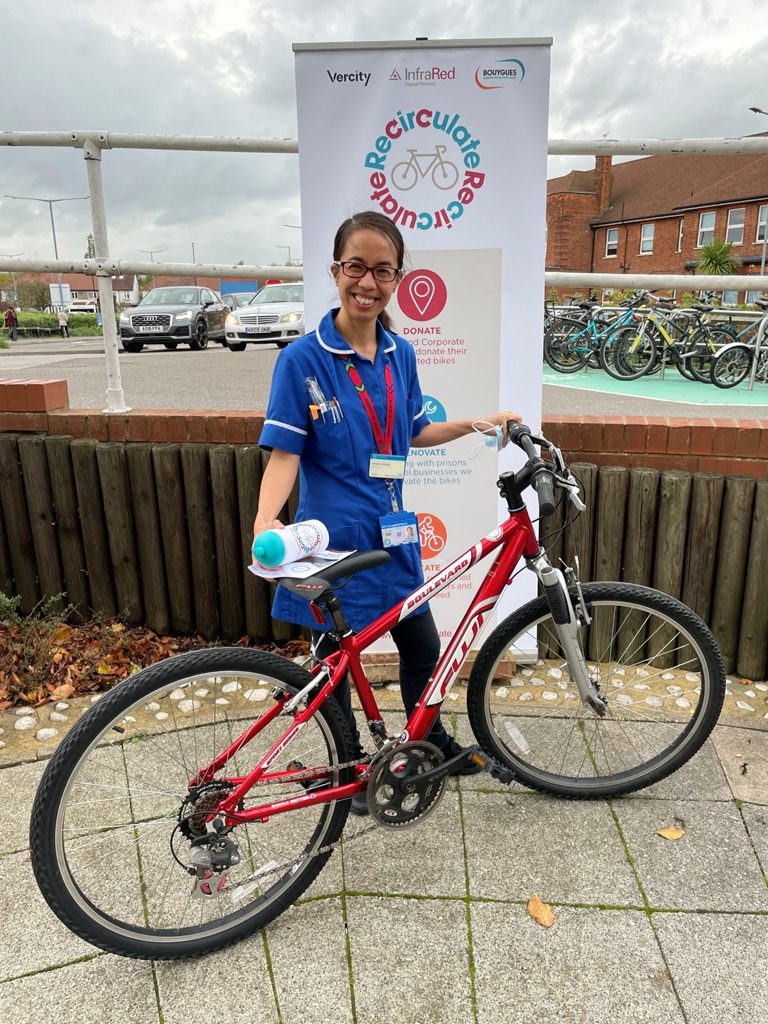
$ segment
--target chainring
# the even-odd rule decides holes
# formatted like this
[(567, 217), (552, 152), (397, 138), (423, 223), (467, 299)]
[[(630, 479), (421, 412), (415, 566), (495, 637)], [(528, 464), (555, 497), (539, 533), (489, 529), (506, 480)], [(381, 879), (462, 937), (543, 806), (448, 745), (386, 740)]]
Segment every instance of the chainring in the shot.
[(401, 745), (377, 761), (372, 769), (367, 790), (367, 805), (371, 819), (380, 826), (401, 829), (418, 823), (437, 806), (445, 790), (447, 778), (429, 781), (420, 781), (420, 776), (438, 766), (444, 759), (442, 752), (432, 744), (421, 741), (412, 741)]

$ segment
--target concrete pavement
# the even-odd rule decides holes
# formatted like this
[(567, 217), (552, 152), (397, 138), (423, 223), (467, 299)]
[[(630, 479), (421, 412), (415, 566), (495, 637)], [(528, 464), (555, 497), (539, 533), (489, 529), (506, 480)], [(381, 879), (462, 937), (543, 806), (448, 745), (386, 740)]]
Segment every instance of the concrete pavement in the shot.
[[(482, 775), (453, 780), (439, 808), (419, 826), (400, 833), (377, 829), (354, 841), (365, 820), (349, 818), (344, 842), (302, 900), (260, 934), (201, 960), (177, 963), (137, 963), (100, 952), (67, 931), (50, 912), (35, 888), (29, 860), (27, 830), (30, 807), (51, 744), (16, 743), (15, 712), (0, 714), (0, 870), (4, 883), (0, 892), (0, 1019), (3, 1023), (208, 1024), (212, 1021), (288, 1024), (433, 1024), (587, 1021), (667, 1024), (747, 1024), (768, 1019), (768, 730), (766, 691), (758, 691), (753, 720), (726, 716), (702, 751), (670, 779), (628, 798), (579, 804), (538, 795), (517, 786), (506, 788)], [(458, 740), (471, 741), (461, 690), (446, 710)], [(546, 930), (526, 914), (527, 902), (536, 893), (553, 907), (555, 924)], [(674, 843), (657, 836), (657, 828), (681, 827), (684, 836)], [(34, 712), (41, 728), (50, 722), (51, 705)], [(381, 702), (396, 716), (397, 696)]]

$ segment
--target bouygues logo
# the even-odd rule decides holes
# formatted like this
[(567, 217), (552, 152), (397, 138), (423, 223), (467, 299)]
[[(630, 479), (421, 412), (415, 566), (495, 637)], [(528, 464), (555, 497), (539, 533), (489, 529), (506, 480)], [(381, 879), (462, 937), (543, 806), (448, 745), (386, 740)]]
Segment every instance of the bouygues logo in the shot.
[(521, 82), (525, 76), (525, 66), (521, 60), (514, 58), (507, 58), (498, 61), (488, 66), (481, 66), (476, 69), (474, 79), (477, 86), (484, 90), (490, 90), (502, 88), (510, 84)]
[(370, 199), (379, 205), (382, 211), (401, 227), (422, 231), (453, 228), (485, 183), (485, 173), (479, 170), (481, 163), (480, 141), (464, 123), (459, 113), (435, 110), (424, 107), (417, 110), (398, 111), (384, 125), (364, 160), (364, 166), (369, 171)]
[(433, 558), (442, 552), (447, 542), (447, 528), (441, 519), (433, 513), (417, 513), (417, 518), (421, 548), (422, 560), (427, 561)]
[(421, 269), (409, 272), (402, 280), (396, 293), (398, 304), (403, 313), (412, 320), (421, 322), (433, 319), (443, 311), (447, 301), (447, 288), (442, 278), (431, 270)]

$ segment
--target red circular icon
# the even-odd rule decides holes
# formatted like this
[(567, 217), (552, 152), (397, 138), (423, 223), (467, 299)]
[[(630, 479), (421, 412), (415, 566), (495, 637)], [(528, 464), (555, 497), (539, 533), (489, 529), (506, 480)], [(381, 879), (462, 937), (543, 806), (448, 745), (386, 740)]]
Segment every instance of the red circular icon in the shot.
[(442, 552), (447, 542), (447, 528), (440, 518), (432, 513), (417, 513), (417, 518), (421, 547), (422, 561), (428, 561), (434, 558)]
[(447, 288), (441, 277), (430, 270), (420, 269), (409, 272), (402, 280), (396, 293), (399, 306), (406, 316), (415, 321), (426, 321), (436, 318), (443, 310), (447, 300)]

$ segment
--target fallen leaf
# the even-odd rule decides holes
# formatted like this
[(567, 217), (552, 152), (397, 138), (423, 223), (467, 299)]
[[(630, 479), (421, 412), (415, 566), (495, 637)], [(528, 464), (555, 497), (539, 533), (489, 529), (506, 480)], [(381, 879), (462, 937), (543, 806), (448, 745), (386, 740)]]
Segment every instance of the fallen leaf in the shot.
[(112, 675), (114, 671), (113, 666), (106, 660), (101, 662), (98, 666), (97, 671), (99, 675)]
[(527, 907), (527, 911), (530, 917), (544, 928), (549, 928), (554, 924), (555, 918), (554, 914), (550, 906), (542, 901), (538, 895), (534, 895), (529, 901)]
[(657, 835), (670, 841), (677, 841), (685, 835), (685, 831), (681, 829), (673, 827), (668, 827), (657, 830)]
[(113, 622), (110, 627), (113, 633), (119, 633), (124, 632), (126, 628), (125, 625), (119, 622)]
[(73, 696), (75, 692), (74, 686), (70, 683), (67, 682), (60, 685), (51, 690), (51, 697), (57, 700), (65, 700)]
[(70, 637), (73, 631), (69, 625), (63, 624), (57, 627), (50, 636), (49, 641), (53, 646), (59, 645), (67, 641)]

